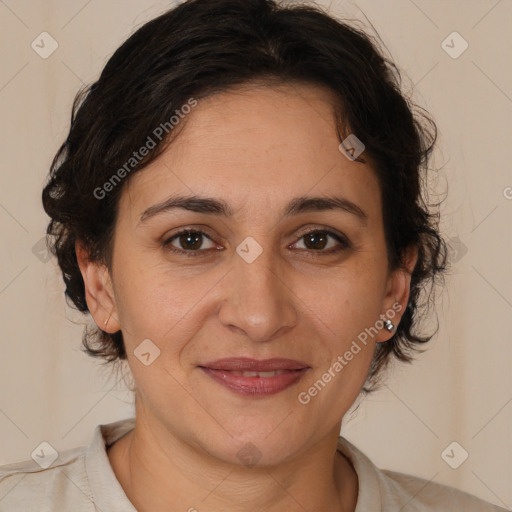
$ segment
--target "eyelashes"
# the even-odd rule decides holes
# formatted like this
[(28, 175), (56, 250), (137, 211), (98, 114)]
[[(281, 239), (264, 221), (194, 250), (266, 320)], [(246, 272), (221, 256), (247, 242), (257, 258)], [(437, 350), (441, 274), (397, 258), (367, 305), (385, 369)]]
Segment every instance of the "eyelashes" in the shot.
[[(163, 242), (163, 247), (170, 252), (188, 257), (199, 257), (208, 255), (212, 251), (221, 249), (212, 247), (206, 249), (202, 249), (203, 243), (203, 238), (205, 238), (214, 244), (211, 238), (204, 232), (200, 230), (190, 229), (185, 229), (178, 232)], [(326, 249), (322, 247), (318, 249), (312, 248), (298, 249), (308, 253), (314, 257), (325, 255), (331, 255), (342, 251), (352, 247), (350, 242), (345, 236), (329, 230), (317, 228), (303, 233), (293, 245), (295, 245), (302, 240), (306, 238), (306, 243), (310, 244), (314, 247), (320, 241), (321, 245), (325, 240), (327, 246), (329, 237), (336, 241), (339, 245)], [(171, 243), (177, 239), (182, 246), (189, 244), (193, 248), (181, 249), (176, 247)]]
[[(201, 239), (201, 238), (205, 237), (209, 240), (212, 241), (210, 237), (206, 233), (202, 232), (204, 231), (187, 229), (179, 232), (174, 235), (165, 241), (163, 245), (168, 250), (174, 253), (182, 254), (188, 257), (194, 257), (204, 255), (205, 250), (185, 250), (179, 249), (171, 245), (171, 242), (176, 239), (180, 239), (180, 242), (184, 241), (180, 238), (184, 237), (192, 239), (197, 238)], [(202, 242), (198, 245), (202, 246)]]

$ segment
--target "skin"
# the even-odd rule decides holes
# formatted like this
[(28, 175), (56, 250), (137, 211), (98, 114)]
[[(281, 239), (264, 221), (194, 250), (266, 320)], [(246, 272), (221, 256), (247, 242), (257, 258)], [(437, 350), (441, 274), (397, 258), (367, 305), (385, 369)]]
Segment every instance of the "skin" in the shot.
[[(355, 511), (359, 483), (352, 465), (335, 449), (343, 417), (362, 389), (377, 342), (386, 342), (393, 334), (383, 328), (306, 406), (298, 401), (298, 393), (311, 387), (362, 332), (399, 302), (403, 313), (409, 296), (410, 274), (417, 259), (414, 251), (409, 252), (406, 269), (388, 272), (379, 185), (371, 166), (350, 160), (339, 152), (330, 92), (312, 85), (243, 87), (202, 99), (188, 116), (178, 136), (160, 157), (130, 179), (122, 191), (113, 247), (112, 271), (89, 259), (79, 242), (76, 246), (89, 309), (98, 326), (111, 333), (122, 329), (136, 389), (136, 428), (108, 449), (109, 460), (128, 497), (139, 511), (241, 511)], [(205, 375), (197, 366), (221, 358), (238, 356), (260, 359), (282, 357), (304, 361), (311, 367), (298, 383), (274, 395), (254, 398), (235, 394)], [(224, 200), (234, 211), (232, 218), (177, 209), (140, 221), (141, 212), (174, 194), (194, 194)], [(301, 196), (331, 196), (336, 192), (358, 205), (367, 214), (367, 223), (342, 210), (329, 210), (282, 217), (280, 212), (291, 199)], [(189, 257), (172, 253), (162, 244), (182, 228), (198, 229), (206, 233), (199, 248), (204, 255)], [(316, 228), (343, 233), (352, 244), (347, 249), (333, 238), (307, 246), (304, 234)], [(135, 358), (134, 349), (148, 338), (162, 351), (148, 367)], [(235, 250), (248, 235), (264, 249), (250, 265)], [(245, 466), (236, 453), (249, 442), (262, 454), (254, 467)], [(190, 251), (177, 237), (169, 246)], [(339, 253), (326, 254), (330, 247), (343, 247)], [(398, 325), (400, 312), (392, 320)]]

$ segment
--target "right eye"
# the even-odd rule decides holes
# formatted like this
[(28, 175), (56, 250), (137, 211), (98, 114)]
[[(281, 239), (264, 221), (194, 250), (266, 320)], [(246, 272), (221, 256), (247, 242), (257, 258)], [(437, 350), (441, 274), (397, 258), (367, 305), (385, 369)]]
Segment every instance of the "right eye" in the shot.
[[(185, 229), (175, 234), (163, 243), (164, 248), (172, 252), (185, 255), (188, 257), (193, 256), (193, 257), (198, 256), (202, 253), (206, 252), (206, 249), (201, 249), (205, 237), (213, 243), (208, 235), (201, 231), (197, 230)], [(171, 243), (176, 240), (179, 245), (181, 245), (182, 249), (178, 248)], [(206, 248), (211, 249), (212, 247)]]

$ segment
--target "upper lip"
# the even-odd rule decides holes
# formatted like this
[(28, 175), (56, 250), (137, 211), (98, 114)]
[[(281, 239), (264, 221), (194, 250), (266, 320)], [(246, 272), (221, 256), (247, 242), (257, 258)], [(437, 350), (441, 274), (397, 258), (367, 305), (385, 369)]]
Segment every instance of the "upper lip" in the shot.
[(242, 357), (230, 358), (219, 359), (199, 366), (217, 370), (236, 371), (252, 371), (261, 372), (279, 370), (298, 370), (310, 367), (307, 364), (296, 360), (279, 358), (275, 358), (260, 360)]

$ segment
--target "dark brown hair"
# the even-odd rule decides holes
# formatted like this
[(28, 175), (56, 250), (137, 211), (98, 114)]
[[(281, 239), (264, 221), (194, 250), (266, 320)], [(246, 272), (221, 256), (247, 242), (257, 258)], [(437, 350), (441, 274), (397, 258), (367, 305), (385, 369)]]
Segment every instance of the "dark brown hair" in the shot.
[[(75, 254), (75, 241), (82, 240), (92, 260), (105, 263), (110, 269), (112, 240), (120, 194), (126, 182), (162, 152), (170, 138), (161, 137), (145, 156), (129, 168), (125, 166), (137, 149), (147, 145), (148, 137), (172, 118), (192, 97), (197, 99), (250, 82), (302, 84), (316, 84), (330, 89), (338, 100), (342, 114), (338, 116), (338, 136), (341, 140), (352, 132), (365, 144), (364, 156), (371, 160), (381, 187), (385, 231), (390, 269), (400, 268), (405, 248), (416, 245), (420, 254), (412, 275), (409, 302), (395, 333), (389, 341), (377, 345), (367, 384), (376, 382), (375, 376), (393, 356), (403, 361), (411, 361), (413, 349), (431, 339), (432, 335), (421, 335), (418, 328), (420, 310), (429, 304), (431, 292), (421, 301), (420, 296), (430, 284), (430, 292), (446, 267), (446, 246), (438, 231), (438, 214), (430, 211), (426, 194), (428, 160), (437, 136), (436, 126), (425, 111), (414, 105), (401, 92), (401, 76), (395, 65), (362, 30), (334, 18), (312, 5), (280, 5), (272, 0), (188, 0), (142, 26), (110, 58), (97, 81), (78, 93), (74, 102), (69, 133), (54, 159), (42, 197), (45, 210), (51, 218), (47, 231), (50, 250), (57, 256), (66, 287), (66, 295), (79, 311), (88, 312), (84, 284)], [(110, 362), (126, 359), (122, 333), (109, 334), (98, 329), (91, 331), (85, 329), (83, 341), (87, 353)], [(115, 175), (124, 181), (117, 186), (106, 186)]]

